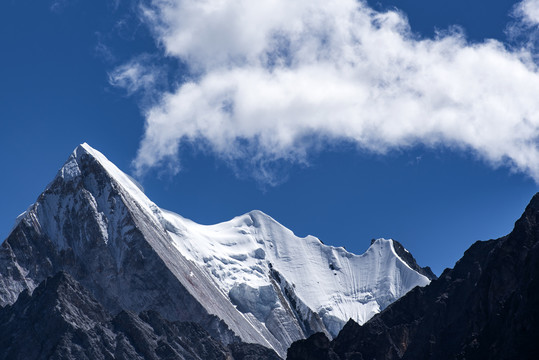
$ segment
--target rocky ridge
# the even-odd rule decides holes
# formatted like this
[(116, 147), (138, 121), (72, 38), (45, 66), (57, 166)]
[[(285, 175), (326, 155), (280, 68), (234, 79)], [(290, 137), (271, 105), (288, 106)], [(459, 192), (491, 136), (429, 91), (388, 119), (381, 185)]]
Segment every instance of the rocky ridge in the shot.
[(331, 342), (321, 333), (295, 343), (289, 348), (287, 360), (313, 359), (324, 359), (341, 360), (364, 359), (535, 359), (539, 353), (539, 256), (539, 194), (535, 194), (510, 234), (497, 240), (479, 241), (472, 245), (452, 269), (446, 269), (440, 277), (423, 288), (415, 288), (362, 326), (351, 320), (344, 327), (336, 338)]

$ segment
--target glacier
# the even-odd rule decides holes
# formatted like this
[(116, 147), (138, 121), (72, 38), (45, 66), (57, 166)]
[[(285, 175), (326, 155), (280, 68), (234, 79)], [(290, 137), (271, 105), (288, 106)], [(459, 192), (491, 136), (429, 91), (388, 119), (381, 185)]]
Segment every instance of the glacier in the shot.
[(362, 324), (414, 287), (427, 285), (430, 280), (399, 255), (394, 240), (376, 239), (364, 254), (356, 255), (340, 247), (327, 246), (314, 236), (301, 238), (269, 216), (256, 210), (219, 224), (201, 225), (172, 212), (160, 208), (145, 195), (141, 186), (119, 169), (102, 154), (86, 143), (76, 148), (53, 180), (32, 206), (18, 218), (12, 231), (0, 248), (0, 305), (12, 304), (24, 289), (32, 290), (43, 280), (59, 271), (66, 271), (89, 290), (110, 312), (156, 310), (169, 320), (194, 321), (199, 323), (215, 337), (226, 343), (237, 341), (256, 343), (273, 349), (282, 357), (292, 342), (319, 331), (333, 338), (350, 318)]

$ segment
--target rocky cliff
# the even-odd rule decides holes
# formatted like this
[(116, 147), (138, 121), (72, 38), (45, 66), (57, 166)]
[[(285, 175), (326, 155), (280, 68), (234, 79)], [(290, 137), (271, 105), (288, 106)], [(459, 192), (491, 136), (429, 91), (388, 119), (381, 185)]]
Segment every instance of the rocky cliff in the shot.
[(440, 277), (424, 288), (415, 288), (362, 326), (350, 320), (331, 343), (323, 334), (312, 335), (309, 339), (295, 342), (288, 351), (288, 360), (311, 359), (331, 359), (335, 360), (360, 359), (536, 359), (539, 353), (539, 265), (539, 193), (533, 198), (510, 234), (497, 240), (479, 241), (470, 247), (452, 269), (447, 269)]

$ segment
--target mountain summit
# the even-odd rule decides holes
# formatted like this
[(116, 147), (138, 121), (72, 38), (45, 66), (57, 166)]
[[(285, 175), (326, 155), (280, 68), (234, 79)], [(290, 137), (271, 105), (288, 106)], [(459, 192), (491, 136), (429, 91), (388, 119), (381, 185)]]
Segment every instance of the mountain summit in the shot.
[(99, 152), (85, 143), (75, 149), (55, 178), (32, 206), (18, 218), (14, 228), (0, 249), (0, 305), (13, 304), (22, 291), (32, 292), (43, 280), (63, 270), (87, 289), (108, 312), (115, 314), (125, 310), (135, 312), (156, 311), (169, 321), (190, 321), (198, 323), (215, 338), (226, 344), (240, 341), (259, 344), (273, 349), (283, 357), (292, 342), (318, 332), (333, 338), (350, 318), (361, 324), (415, 287), (427, 285), (430, 281), (427, 273), (401, 257), (407, 251), (393, 240), (377, 239), (363, 255), (354, 255), (343, 248), (327, 246), (315, 237), (300, 238), (266, 214), (257, 210), (216, 225), (201, 225), (158, 207), (143, 192), (140, 186)]

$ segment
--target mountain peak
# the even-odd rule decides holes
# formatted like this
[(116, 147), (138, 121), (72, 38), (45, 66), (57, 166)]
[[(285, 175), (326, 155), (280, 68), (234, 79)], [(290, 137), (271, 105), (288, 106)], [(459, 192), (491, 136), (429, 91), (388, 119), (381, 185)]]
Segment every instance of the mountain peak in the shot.
[(79, 144), (74, 151), (74, 153), (81, 151), (84, 151), (88, 153), (95, 152), (97, 151), (88, 144), (89, 143), (84, 142), (84, 143)]
[(393, 247), (397, 255), (412, 269), (425, 276), (430, 280), (436, 279), (437, 277), (432, 271), (430, 267), (420, 267), (417, 263), (416, 259), (412, 255), (402, 244), (395, 240), (392, 240)]
[(85, 169), (96, 171), (95, 166), (84, 166), (91, 162), (95, 164), (117, 183), (126, 189), (134, 197), (145, 202), (149, 201), (143, 194), (145, 189), (133, 178), (122, 171), (104, 155), (85, 142), (76, 147), (72, 153), (59, 171), (58, 176), (67, 182), (74, 181), (88, 175), (89, 171), (82, 171)]
[(84, 142), (76, 147), (73, 151), (68, 159), (62, 168), (63, 170), (67, 165), (68, 169), (74, 161), (80, 166), (83, 159), (88, 157), (88, 156), (96, 161), (109, 173), (114, 174), (121, 171), (100, 152)]
[(252, 226), (256, 228), (272, 223), (281, 225), (274, 219), (270, 216), (263, 212), (259, 210), (252, 210), (244, 214), (236, 217), (229, 221), (228, 222), (232, 223), (237, 226), (237, 225), (241, 225)]
[(106, 157), (97, 150), (93, 148), (88, 144), (85, 142), (81, 144), (80, 144), (75, 148), (66, 162), (67, 164), (72, 159), (78, 160), (79, 159), (84, 155), (88, 155), (97, 160), (100, 158), (102, 158), (106, 159)]
[(398, 258), (404, 262), (408, 267), (431, 280), (437, 279), (437, 277), (432, 271), (430, 267), (421, 267), (418, 265), (416, 260), (413, 256), (402, 244), (397, 241), (393, 239), (387, 239), (380, 238), (376, 239), (371, 239), (371, 247), (379, 245), (383, 242), (390, 242), (392, 246), (393, 250)]
[(66, 182), (74, 181), (80, 178), (82, 174), (81, 169), (83, 158), (89, 156), (102, 165), (102, 162), (98, 159), (101, 158), (107, 159), (103, 155), (93, 148), (86, 143), (82, 143), (75, 148), (60, 170), (57, 177), (63, 178)]

